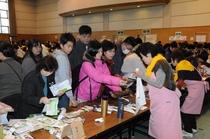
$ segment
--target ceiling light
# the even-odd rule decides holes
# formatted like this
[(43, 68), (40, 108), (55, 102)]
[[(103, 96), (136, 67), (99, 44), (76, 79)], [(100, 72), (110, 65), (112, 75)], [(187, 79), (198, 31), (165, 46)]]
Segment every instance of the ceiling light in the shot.
[(141, 6), (138, 5), (137, 7), (139, 8)]
[(113, 9), (110, 9), (111, 12)]
[(91, 11), (88, 12), (91, 13)]

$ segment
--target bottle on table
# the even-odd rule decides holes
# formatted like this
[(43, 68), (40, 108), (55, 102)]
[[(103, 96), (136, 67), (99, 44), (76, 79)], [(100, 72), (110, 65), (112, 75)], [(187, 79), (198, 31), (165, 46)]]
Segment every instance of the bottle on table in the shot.
[(124, 99), (120, 98), (118, 100), (118, 105), (117, 118), (123, 118), (124, 114)]
[(108, 105), (108, 96), (102, 96), (101, 99), (101, 113), (103, 117), (107, 115)]

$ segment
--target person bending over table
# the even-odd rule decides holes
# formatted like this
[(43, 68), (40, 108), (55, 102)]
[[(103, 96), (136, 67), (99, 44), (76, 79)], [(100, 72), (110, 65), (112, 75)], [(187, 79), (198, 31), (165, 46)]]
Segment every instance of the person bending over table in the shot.
[(84, 62), (82, 64), (79, 75), (79, 80), (81, 80), (87, 76), (88, 77), (78, 85), (74, 92), (74, 94), (77, 98), (78, 103), (81, 103), (86, 101), (90, 101), (95, 100), (99, 92), (100, 87), (102, 83), (104, 84), (112, 90), (114, 91), (118, 91), (122, 89), (121, 88), (120, 86), (126, 85), (127, 81), (122, 80), (120, 77), (111, 76), (110, 73), (110, 72), (106, 64), (102, 58), (102, 47), (100, 43), (98, 41), (94, 40), (95, 41), (90, 41), (90, 45), (86, 51), (85, 52), (83, 58)]
[[(52, 92), (50, 91), (49, 86), (55, 83), (54, 78), (54, 71), (58, 68), (58, 64), (56, 60), (53, 56), (48, 55), (48, 56), (43, 57), (37, 64), (35, 70), (33, 70), (27, 74), (23, 82), (22, 87), (22, 114), (23, 118), (26, 118), (31, 114), (41, 113), (43, 109), (45, 104), (49, 104), (50, 102), (49, 98), (52, 98), (53, 96)], [(58, 96), (62, 95), (61, 92), (58, 92)]]
[(174, 79), (177, 83), (177, 87), (180, 88), (184, 85), (184, 82), (187, 85), (188, 93), (182, 106), (181, 107), (181, 113), (183, 125), (184, 125), (183, 130), (183, 136), (190, 138), (194, 137), (193, 136), (193, 133), (197, 132), (197, 128), (195, 116), (196, 114), (200, 114), (201, 112), (203, 102), (205, 91), (204, 92), (204, 87), (201, 75), (199, 73), (195, 68), (189, 61), (185, 60), (184, 61), (184, 56), (181, 51), (177, 50), (171, 54), (171, 61), (174, 67), (175, 65), (176, 67), (175, 69), (176, 73)]
[(180, 107), (179, 102), (180, 93), (176, 87), (175, 83), (173, 79), (173, 71), (171, 67), (167, 61), (162, 55), (158, 53), (157, 47), (153, 44), (147, 42), (142, 44), (138, 47), (136, 51), (139, 53), (142, 58), (143, 62), (147, 65), (146, 72), (144, 72), (141, 70), (136, 70), (134, 74), (135, 74), (136, 77), (139, 77), (147, 82), (149, 87), (150, 108), (151, 116), (150, 114), (149, 125), (149, 135), (157, 139), (182, 139), (181, 124)]

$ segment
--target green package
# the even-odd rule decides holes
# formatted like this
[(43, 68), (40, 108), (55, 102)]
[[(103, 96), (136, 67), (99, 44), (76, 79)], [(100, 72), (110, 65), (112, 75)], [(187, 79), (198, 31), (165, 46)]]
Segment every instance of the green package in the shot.
[(51, 98), (50, 101), (51, 99), (51, 103), (50, 104), (46, 104), (46, 115), (52, 115), (50, 116), (55, 115), (59, 114), (58, 113), (58, 98)]

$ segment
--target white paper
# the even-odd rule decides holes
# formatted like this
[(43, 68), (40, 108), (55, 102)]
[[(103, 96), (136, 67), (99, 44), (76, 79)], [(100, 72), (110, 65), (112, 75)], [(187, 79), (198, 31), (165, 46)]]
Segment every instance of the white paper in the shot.
[(53, 95), (56, 96), (57, 96), (58, 91), (62, 91), (64, 93), (69, 90), (71, 89), (71, 84), (70, 86), (69, 80), (66, 79), (66, 80), (60, 83), (55, 84), (51, 86), (50, 85), (50, 89)]
[(206, 42), (206, 35), (197, 35), (196, 37), (196, 41), (199, 42)]
[(137, 112), (142, 108), (140, 107), (144, 107), (146, 106), (142, 106), (146, 104), (145, 94), (144, 91), (141, 78), (137, 78), (136, 93), (136, 113), (135, 114), (139, 113)]

